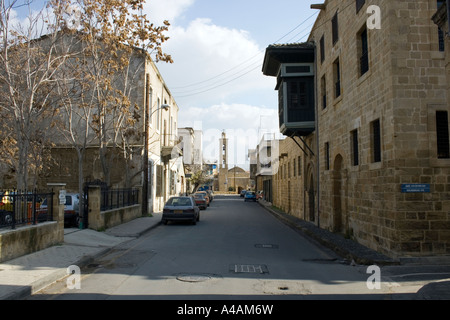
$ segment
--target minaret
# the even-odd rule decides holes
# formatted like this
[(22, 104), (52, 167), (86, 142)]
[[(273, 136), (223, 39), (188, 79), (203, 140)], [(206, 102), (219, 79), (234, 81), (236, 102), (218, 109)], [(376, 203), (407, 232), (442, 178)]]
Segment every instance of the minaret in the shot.
[(222, 137), (220, 140), (220, 158), (219, 171), (222, 171), (227, 172), (228, 170), (228, 163), (227, 159), (228, 147), (228, 140), (226, 137), (225, 131), (222, 132)]
[(219, 169), (218, 176), (218, 184), (219, 191), (224, 191), (224, 192), (228, 191), (228, 160), (227, 156), (228, 150), (228, 140), (226, 137), (225, 131), (223, 131), (219, 146), (219, 161), (218, 165)]

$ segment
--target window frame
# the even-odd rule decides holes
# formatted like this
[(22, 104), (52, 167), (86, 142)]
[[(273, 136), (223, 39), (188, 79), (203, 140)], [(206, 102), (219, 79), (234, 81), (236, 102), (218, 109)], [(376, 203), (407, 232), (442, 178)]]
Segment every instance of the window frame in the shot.
[(448, 115), (448, 111), (444, 110), (437, 110), (435, 114), (436, 120), (436, 141), (437, 159), (450, 159), (450, 145), (449, 128)]
[(372, 163), (378, 163), (382, 161), (381, 132), (381, 122), (379, 118), (371, 122), (371, 148), (372, 160), (371, 158)]
[(357, 36), (358, 42), (358, 48), (359, 76), (360, 77), (367, 73), (370, 69), (369, 58), (369, 54), (368, 33), (367, 28), (365, 25), (358, 33), (358, 38)]
[(336, 12), (331, 21), (332, 23), (332, 37), (333, 47), (339, 40), (339, 25), (338, 12)]
[(358, 129), (355, 129), (350, 132), (351, 136), (351, 162), (352, 166), (358, 166), (359, 164), (359, 148)]

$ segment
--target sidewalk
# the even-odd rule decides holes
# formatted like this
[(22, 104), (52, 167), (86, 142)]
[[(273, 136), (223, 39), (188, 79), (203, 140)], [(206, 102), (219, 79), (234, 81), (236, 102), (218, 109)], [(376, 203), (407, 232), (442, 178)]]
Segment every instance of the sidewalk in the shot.
[(108, 229), (104, 232), (99, 232), (88, 229), (81, 230), (73, 228), (65, 230), (64, 243), (59, 246), (55, 246), (5, 262), (0, 263), (0, 300), (22, 299), (58, 280), (68, 275), (67, 268), (72, 265), (76, 265), (80, 268), (88, 264), (97, 257), (106, 253), (114, 247), (124, 242), (129, 241), (138, 237), (144, 233), (160, 224), (161, 217), (161, 213), (153, 213), (153, 217), (148, 217), (138, 218), (127, 223)]
[[(402, 258), (395, 260), (389, 257), (364, 246), (350, 239), (346, 239), (341, 235), (319, 228), (313, 224), (280, 211), (272, 207), (271, 203), (259, 199), (259, 204), (276, 217), (292, 228), (299, 231), (311, 239), (332, 250), (337, 254), (345, 259), (350, 263), (358, 265), (376, 265), (382, 267), (388, 278), (393, 275), (394, 280), (396, 273), (401, 273), (404, 278), (409, 277), (420, 283), (420, 278), (424, 276), (430, 279), (435, 275), (438, 275), (435, 280), (429, 280), (415, 295), (414, 300), (450, 300), (450, 280), (447, 278), (450, 273), (450, 256), (443, 256), (419, 258)], [(441, 274), (444, 280), (438, 279)]]
[(271, 203), (269, 203), (263, 200), (258, 203), (275, 216), (293, 228), (299, 230), (322, 245), (334, 251), (339, 255), (351, 262), (352, 261), (357, 264), (368, 265), (377, 265), (381, 266), (386, 265), (398, 265), (400, 262), (366, 247), (352, 240), (347, 239), (340, 235), (318, 227), (310, 222), (305, 221), (293, 216), (280, 211), (272, 207)]

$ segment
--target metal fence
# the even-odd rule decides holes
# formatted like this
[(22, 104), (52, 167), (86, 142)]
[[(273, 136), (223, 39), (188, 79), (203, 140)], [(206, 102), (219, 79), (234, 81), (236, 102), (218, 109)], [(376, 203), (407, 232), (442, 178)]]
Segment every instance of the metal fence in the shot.
[(101, 211), (103, 211), (120, 208), (133, 205), (139, 204), (139, 189), (127, 188), (129, 189), (102, 189), (101, 194), (101, 202), (100, 206)]
[(40, 222), (49, 221), (53, 221), (53, 212), (52, 207), (53, 192), (27, 191), (8, 190), (6, 191), (0, 191), (0, 228), (8, 228), (15, 229), (16, 226), (21, 225), (34, 225)]

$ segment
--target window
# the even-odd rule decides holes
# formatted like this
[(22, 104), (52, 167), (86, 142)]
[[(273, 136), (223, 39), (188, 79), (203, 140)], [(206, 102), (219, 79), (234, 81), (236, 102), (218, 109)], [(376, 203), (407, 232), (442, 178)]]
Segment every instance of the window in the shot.
[(295, 157), (292, 162), (293, 166), (293, 177), (297, 176), (296, 175), (296, 164)]
[(450, 158), (450, 147), (449, 134), (448, 115), (448, 111), (436, 111), (436, 123), (437, 145), (437, 151), (438, 159), (446, 159)]
[(356, 128), (355, 130), (351, 131), (351, 146), (352, 164), (354, 166), (358, 166), (359, 164), (359, 157), (358, 138), (358, 132)]
[(301, 77), (299, 78), (289, 78), (283, 82), (286, 90), (279, 90), (279, 94), (281, 94), (280, 101), (284, 109), (284, 103), (286, 103), (287, 109), (287, 122), (290, 123), (312, 121), (314, 121), (315, 114), (314, 105), (314, 77)]
[(332, 35), (333, 45), (335, 45), (339, 39), (338, 24), (338, 13), (336, 12), (332, 19)]
[(330, 156), (329, 151), (330, 153), (329, 144), (327, 141), (325, 144), (325, 170), (329, 170), (330, 168)]
[[(438, 32), (439, 50), (440, 52), (444, 52), (445, 50), (445, 35), (444, 31), (440, 28), (438, 28)], [(439, 9), (444, 2), (443, 0), (437, 0), (437, 8)], [(449, 5), (448, 2), (447, 0), (447, 5)]]
[(372, 153), (372, 162), (381, 162), (381, 135), (380, 120), (378, 119), (371, 123), (371, 133)]
[(160, 104), (160, 99), (158, 98), (157, 104), (157, 108), (156, 112), (157, 118), (156, 117), (157, 124), (156, 126), (157, 130), (160, 130), (160, 108), (161, 102)]
[(335, 98), (338, 98), (341, 94), (341, 74), (339, 58), (334, 62), (333, 67), (334, 75), (335, 93)]
[(356, 0), (356, 12), (358, 13), (364, 5), (365, 4), (365, 0)]
[(325, 46), (324, 35), (323, 35), (320, 40), (320, 51), (321, 63), (323, 63), (325, 59)]
[(327, 106), (327, 101), (326, 84), (326, 79), (325, 74), (321, 79), (321, 83), (322, 101), (322, 107), (324, 110)]
[(163, 195), (163, 166), (161, 165), (157, 165), (156, 168), (156, 197), (162, 197)]
[(146, 112), (148, 112), (149, 122), (147, 123), (151, 123), (151, 118), (152, 112), (151, 108), (152, 90), (150, 86), (150, 78), (149, 74), (146, 74), (146, 78), (145, 95), (145, 104)]
[(368, 41), (367, 28), (364, 28), (359, 34), (358, 38), (359, 38), (358, 48), (359, 64), (360, 76), (364, 75), (369, 69), (369, 64), (368, 45)]

